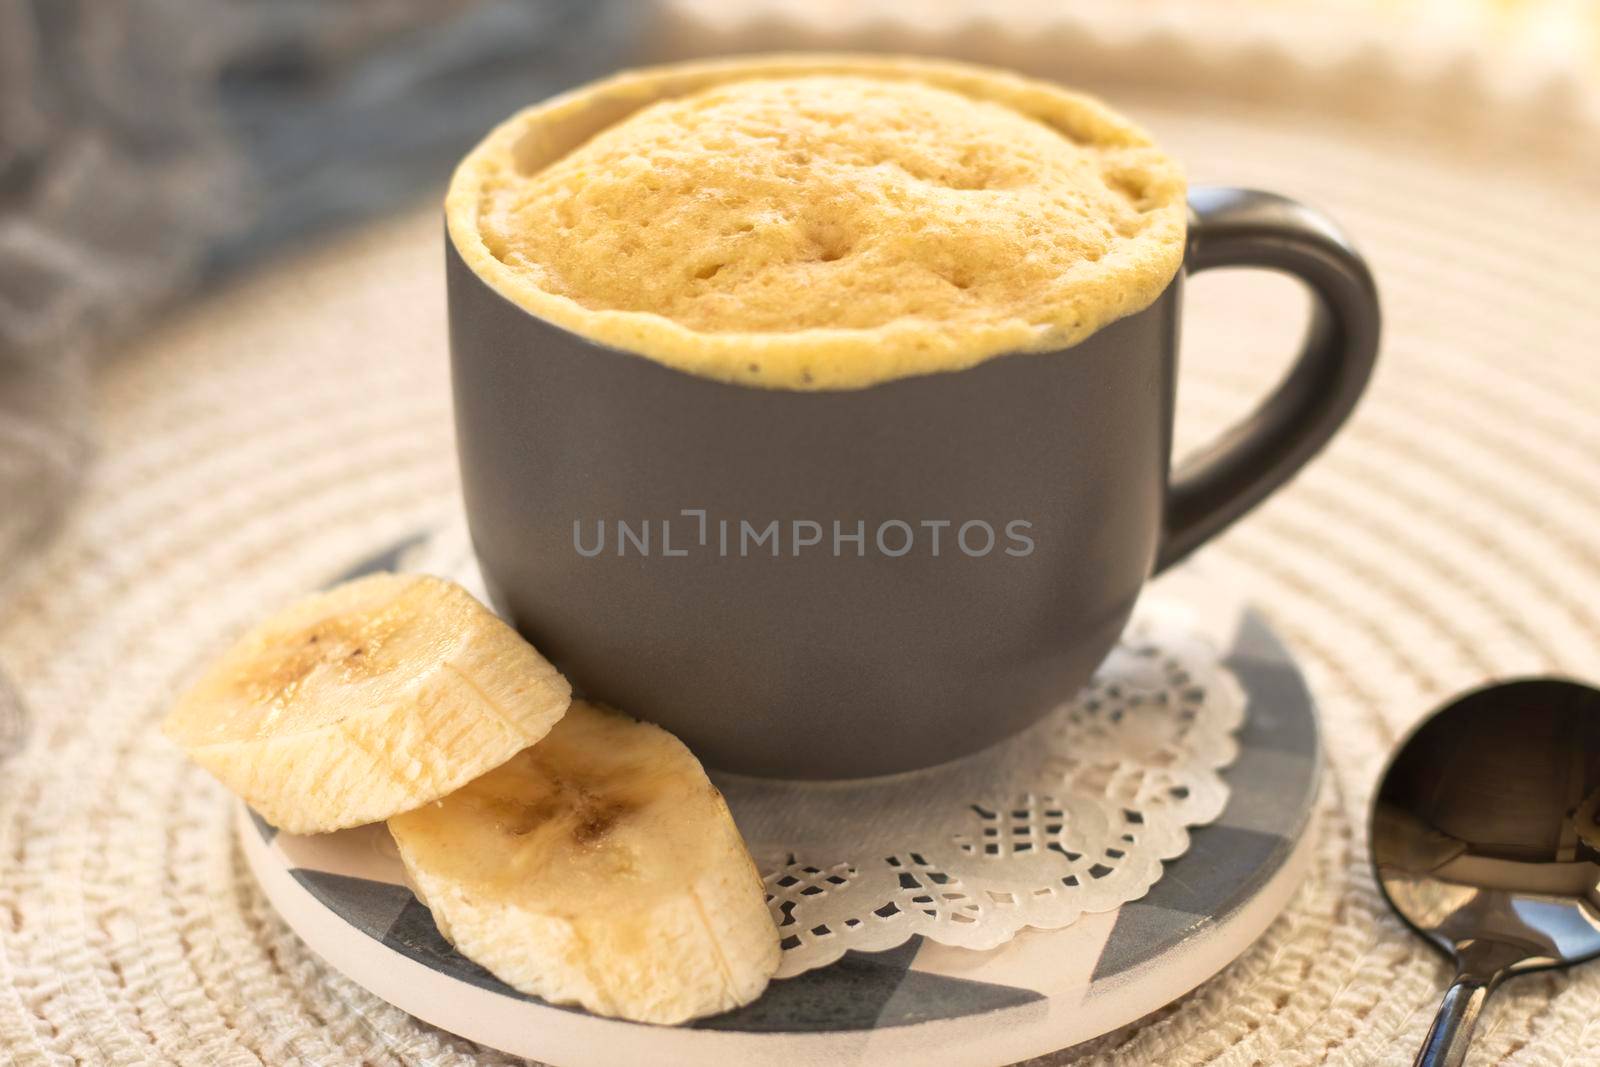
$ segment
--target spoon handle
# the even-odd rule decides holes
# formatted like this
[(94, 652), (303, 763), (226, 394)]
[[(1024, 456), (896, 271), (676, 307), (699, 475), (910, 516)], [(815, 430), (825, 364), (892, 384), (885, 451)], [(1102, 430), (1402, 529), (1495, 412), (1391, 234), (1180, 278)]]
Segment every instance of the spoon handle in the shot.
[(1497, 983), (1495, 977), (1486, 977), (1464, 971), (1458, 974), (1444, 996), (1429, 1032), (1414, 1063), (1414, 1067), (1461, 1067), (1484, 1001)]

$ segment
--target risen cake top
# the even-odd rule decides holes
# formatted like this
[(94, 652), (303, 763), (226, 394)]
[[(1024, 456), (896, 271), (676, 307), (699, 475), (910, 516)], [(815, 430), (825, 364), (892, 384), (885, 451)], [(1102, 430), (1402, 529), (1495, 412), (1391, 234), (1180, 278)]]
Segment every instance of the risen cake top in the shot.
[(467, 262), (505, 296), (568, 329), (692, 373), (777, 388), (851, 388), (912, 374), (956, 369), (1004, 352), (1061, 348), (1152, 302), (1179, 267), (1184, 245), (1184, 183), (1176, 165), (1135, 128), (1094, 101), (1049, 85), (972, 67), (907, 60), (783, 57), (637, 72), (581, 89), (517, 115), (470, 154), (455, 177), (448, 206), (452, 235)]

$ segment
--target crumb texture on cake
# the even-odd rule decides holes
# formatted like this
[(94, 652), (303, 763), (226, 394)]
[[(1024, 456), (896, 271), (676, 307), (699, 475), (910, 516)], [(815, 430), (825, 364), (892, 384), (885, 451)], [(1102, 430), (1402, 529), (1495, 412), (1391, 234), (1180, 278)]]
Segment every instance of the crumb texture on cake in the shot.
[(976, 67), (916, 60), (783, 57), (661, 68), (622, 75), (524, 111), (494, 132), (458, 169), (447, 206), (452, 238), (470, 266), (511, 300), (567, 329), (689, 372), (773, 388), (854, 388), (909, 375), (961, 368), (1003, 352), (1061, 348), (1154, 301), (1181, 264), (1186, 214), (1182, 173), (1141, 131), (1091, 99), (1046, 84)]

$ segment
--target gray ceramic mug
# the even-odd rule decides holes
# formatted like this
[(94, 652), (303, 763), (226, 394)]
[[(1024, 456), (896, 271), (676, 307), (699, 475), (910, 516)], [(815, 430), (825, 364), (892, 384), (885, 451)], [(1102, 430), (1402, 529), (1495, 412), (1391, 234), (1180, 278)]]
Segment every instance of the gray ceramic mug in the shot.
[[(835, 779), (903, 771), (966, 755), (1020, 731), (1081, 688), (1114, 644), (1147, 577), (1183, 558), (1281, 485), (1323, 445), (1351, 412), (1373, 369), (1380, 307), (1367, 266), (1338, 229), (1321, 214), (1273, 194), (1216, 187), (1193, 190), (1186, 266), (1152, 305), (1059, 352), (1002, 356), (974, 366), (847, 391), (792, 392), (721, 383), (603, 346), (544, 321), (499, 295), (448, 248), (449, 307), (456, 423), (465, 502), (475, 548), (493, 603), (587, 695), (668, 727), (712, 767), (760, 775)], [(1312, 322), (1298, 362), (1261, 407), (1200, 456), (1169, 473), (1182, 275), (1221, 266), (1276, 269), (1302, 279), (1314, 296)]]

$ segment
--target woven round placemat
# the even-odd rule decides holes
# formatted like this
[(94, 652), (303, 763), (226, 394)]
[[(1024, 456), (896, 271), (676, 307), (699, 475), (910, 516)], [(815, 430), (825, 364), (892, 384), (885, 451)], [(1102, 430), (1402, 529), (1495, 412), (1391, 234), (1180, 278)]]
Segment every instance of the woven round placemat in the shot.
[[(99, 385), (100, 457), (73, 518), (24, 581), (0, 624), (0, 657), (32, 719), (24, 730), (1, 693), (0, 810), (0, 1047), (17, 1063), (438, 1064), (505, 1059), (412, 1020), (321, 965), (276, 918), (241, 866), (224, 794), (159, 738), (154, 724), (176, 689), (250, 619), (374, 549), (449, 511), (455, 503), (437, 215), (430, 209), (294, 258), (187, 309), (117, 358)], [(1370, 395), (1346, 432), (1305, 475), (1207, 551), (1210, 567), (1271, 615), (1307, 668), (1322, 707), (1331, 762), (1315, 870), (1291, 907), (1248, 954), (1197, 991), (1148, 1020), (1050, 1062), (1201, 1064), (1410, 1063), (1446, 977), (1446, 965), (1387, 914), (1366, 867), (1364, 813), (1382, 759), (1410, 723), (1445, 696), (1493, 675), (1548, 670), (1600, 675), (1600, 302), (1596, 302), (1600, 186), (1560, 155), (1513, 153), (1489, 130), (1454, 140), (1317, 112), (1124, 94), (1118, 99), (1190, 162), (1194, 177), (1269, 187), (1326, 207), (1349, 227), (1372, 257), (1389, 313), (1383, 360)], [(1292, 286), (1257, 277), (1203, 277), (1189, 290), (1180, 441), (1195, 444), (1249, 405), (1282, 367), (1302, 313)], [(1484, 1018), (1473, 1062), (1552, 1065), (1600, 1062), (1600, 966), (1516, 979), (1495, 996)]]

